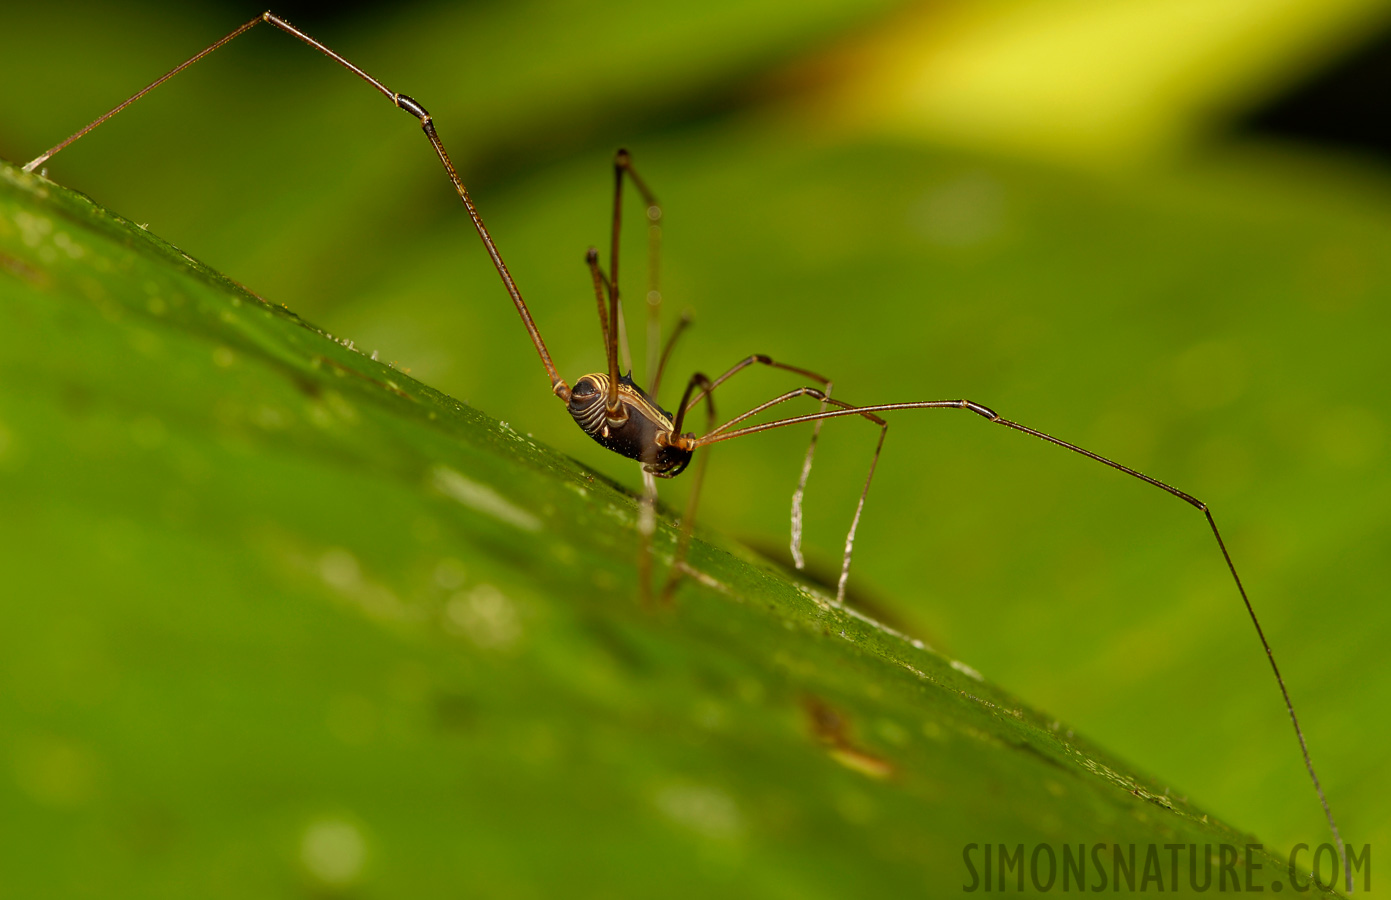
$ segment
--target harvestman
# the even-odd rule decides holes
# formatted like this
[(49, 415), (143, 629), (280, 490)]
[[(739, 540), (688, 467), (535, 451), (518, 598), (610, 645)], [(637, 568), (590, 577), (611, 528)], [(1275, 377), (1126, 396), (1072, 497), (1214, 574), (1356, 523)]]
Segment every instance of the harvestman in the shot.
[[(821, 424), (828, 418), (859, 416), (879, 426), (878, 442), (847, 534), (837, 596), (844, 599), (855, 534), (887, 431), (887, 423), (878, 413), (910, 409), (958, 409), (1074, 452), (1160, 489), (1203, 513), (1259, 637), (1297, 735), (1302, 755), (1339, 850), (1349, 893), (1353, 888), (1345, 847), (1317, 777), (1287, 689), (1242, 582), (1207, 504), (1183, 491), (1091, 451), (1000, 416), (989, 408), (969, 400), (942, 400), (856, 406), (831, 396), (832, 381), (814, 372), (757, 355), (748, 356), (713, 380), (698, 372), (689, 379), (674, 417), (654, 400), (673, 343), (689, 320), (683, 319), (673, 331), (654, 367), (649, 393), (619, 370), (619, 345), (624, 342), (618, 286), (618, 258), (623, 180), (630, 179), (648, 204), (654, 273), (661, 211), (654, 196), (634, 170), (627, 152), (619, 150), (615, 162), (615, 192), (609, 272), (603, 273), (596, 250), (587, 253), (606, 353), (607, 371), (581, 376), (572, 388), (560, 377), (520, 292), (438, 136), (431, 115), (411, 97), (397, 93), (320, 42), (267, 11), (190, 58), (23, 167), (30, 172), (170, 78), (264, 21), (314, 48), (359, 77), (418, 120), (456, 190), (526, 328), (550, 380), (553, 394), (565, 403), (576, 423), (601, 446), (642, 463), (644, 494), (639, 529), (642, 539), (640, 582), (645, 597), (650, 588), (656, 478), (673, 478), (687, 469), (696, 450), (727, 440), (791, 425), (815, 423), (792, 508), (792, 554), (800, 569), (801, 504)], [(713, 392), (737, 373), (756, 364), (786, 370), (817, 382), (820, 388), (805, 386), (779, 395), (716, 427)], [(683, 570), (707, 455), (701, 454), (664, 596), (669, 595)], [(820, 403), (818, 412), (736, 427), (778, 405), (804, 396)], [(681, 431), (687, 414), (705, 402), (708, 428), (703, 436)]]

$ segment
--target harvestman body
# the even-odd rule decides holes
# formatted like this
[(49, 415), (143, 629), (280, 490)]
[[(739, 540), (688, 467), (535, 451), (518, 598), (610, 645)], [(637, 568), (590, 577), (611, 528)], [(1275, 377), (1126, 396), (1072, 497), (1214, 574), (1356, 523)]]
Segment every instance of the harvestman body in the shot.
[[(642, 463), (645, 489), (639, 528), (642, 542), (640, 581), (645, 597), (649, 589), (654, 525), (655, 479), (676, 477), (690, 465), (697, 450), (719, 442), (790, 425), (813, 422), (813, 434), (792, 504), (793, 557), (800, 569), (801, 501), (821, 424), (827, 419), (853, 415), (874, 422), (880, 429), (878, 443), (847, 536), (838, 588), (838, 600), (844, 597), (856, 531), (887, 430), (887, 422), (877, 413), (911, 409), (955, 409), (971, 411), (991, 422), (1033, 436), (1093, 460), (1160, 489), (1203, 512), (1265, 651), (1294, 727), (1304, 761), (1338, 846), (1349, 892), (1354, 888), (1344, 845), (1316, 775), (1287, 690), (1253, 608), (1209, 508), (1195, 497), (1128, 467), (1080, 447), (997, 415), (992, 409), (968, 400), (944, 400), (858, 406), (831, 397), (832, 382), (819, 374), (758, 355), (749, 356), (713, 380), (697, 372), (689, 381), (674, 414), (662, 409), (654, 399), (673, 344), (688, 320), (680, 322), (655, 362), (650, 389), (645, 391), (627, 375), (619, 375), (619, 346), (623, 339), (618, 286), (618, 241), (621, 223), (622, 189), (625, 177), (631, 180), (647, 201), (654, 262), (660, 212), (654, 197), (636, 173), (625, 150), (615, 160), (615, 196), (609, 273), (602, 272), (596, 250), (588, 252), (607, 360), (607, 371), (581, 376), (572, 387), (560, 377), (523, 298), (442, 143), (429, 112), (411, 97), (395, 92), (329, 48), (268, 11), (199, 52), (47, 152), (23, 166), (28, 173), (161, 84), (260, 23), (267, 23), (316, 49), (362, 79), (419, 121), (466, 209), (525, 326), (551, 382), (551, 389), (581, 428), (603, 447)], [(716, 427), (713, 391), (734, 375), (755, 364), (786, 370), (815, 381), (820, 387), (803, 387), (782, 394)], [(668, 597), (682, 572), (708, 452), (698, 462), (674, 562), (662, 593)], [(806, 396), (820, 403), (818, 412), (750, 425), (735, 427), (782, 403)], [(681, 431), (687, 414), (705, 402), (708, 424), (704, 436)]]

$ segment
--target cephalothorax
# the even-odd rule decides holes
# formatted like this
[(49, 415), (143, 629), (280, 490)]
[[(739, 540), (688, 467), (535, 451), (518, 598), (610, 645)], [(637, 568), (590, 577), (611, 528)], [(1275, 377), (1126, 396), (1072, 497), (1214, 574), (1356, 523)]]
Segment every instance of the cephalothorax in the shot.
[(643, 463), (645, 470), (656, 477), (671, 478), (682, 473), (690, 463), (693, 451), (686, 446), (696, 438), (693, 434), (677, 435), (674, 416), (662, 408), (626, 374), (620, 377), (617, 394), (620, 404), (619, 416), (609, 416), (606, 400), (609, 390), (609, 376), (603, 373), (593, 373), (579, 378), (571, 389), (566, 407), (577, 424), (600, 445), (623, 456)]
[[(1208, 506), (1194, 496), (1089, 450), (1002, 417), (987, 407), (964, 398), (856, 406), (831, 396), (832, 382), (816, 372), (772, 360), (761, 354), (748, 355), (713, 380), (698, 372), (689, 379), (673, 415), (657, 403), (661, 378), (675, 339), (689, 321), (684, 318), (673, 331), (659, 355), (650, 356), (650, 382), (646, 391), (619, 369), (619, 348), (622, 338), (618, 251), (624, 181), (630, 179), (646, 200), (654, 260), (658, 244), (661, 211), (653, 195), (634, 170), (628, 154), (620, 149), (614, 162), (615, 184), (609, 271), (604, 274), (595, 249), (587, 253), (606, 355), (606, 371), (581, 376), (572, 387), (561, 379), (521, 294), (444, 147), (429, 112), (411, 97), (393, 91), (340, 55), (268, 11), (204, 49), (24, 167), (33, 172), (47, 160), (185, 68), (264, 21), (316, 49), (362, 79), (419, 121), (474, 225), (518, 313), (549, 378), (552, 392), (564, 403), (577, 424), (601, 446), (641, 463), (645, 487), (640, 521), (639, 583), (644, 597), (648, 597), (654, 529), (655, 478), (672, 478), (686, 470), (698, 451), (713, 444), (777, 428), (811, 423), (812, 435), (792, 504), (792, 556), (801, 568), (801, 501), (821, 425), (829, 418), (852, 416), (871, 422), (879, 428), (878, 440), (845, 542), (837, 598), (844, 597), (857, 528), (888, 427), (882, 412), (915, 409), (953, 409), (970, 411), (991, 422), (1061, 447), (1157, 488), (1197, 509), (1205, 518), (1258, 635), (1298, 737), (1304, 761), (1340, 851), (1349, 892), (1352, 888), (1352, 874), (1340, 835), (1314, 771), (1291, 700), (1253, 608)], [(798, 374), (817, 384), (788, 391), (716, 426), (713, 392), (734, 375), (756, 364)], [(700, 456), (673, 563), (661, 595), (670, 596), (682, 573), (708, 451)], [(815, 412), (744, 425), (775, 406), (806, 397), (819, 404)], [(683, 431), (686, 414), (704, 404), (708, 423), (703, 435)], [(654, 282), (648, 294), (661, 297)]]

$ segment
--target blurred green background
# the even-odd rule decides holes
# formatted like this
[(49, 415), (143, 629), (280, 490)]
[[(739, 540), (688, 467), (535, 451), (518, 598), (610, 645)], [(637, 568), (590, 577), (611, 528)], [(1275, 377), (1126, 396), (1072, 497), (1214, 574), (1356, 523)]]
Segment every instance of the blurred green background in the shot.
[[(1387, 343), (1391, 272), (1391, 185), (1384, 158), (1242, 127), (1259, 110), (1391, 26), (1391, 6), (1370, 2), (904, 3), (827, 1), (601, 6), (564, 2), (276, 10), (431, 111), (567, 379), (602, 365), (583, 252), (606, 236), (612, 150), (625, 145), (666, 208), (663, 284), (670, 314), (690, 308), (697, 324), (680, 349), (664, 400), (690, 369), (714, 373), (753, 351), (831, 374), (841, 397), (860, 403), (967, 397), (1166, 480), (1212, 504), (1289, 685), (1333, 808), (1350, 842), (1388, 845), (1390, 675), (1376, 660), (1391, 634), (1391, 616), (1377, 586), (1388, 582)], [(1324, 841), (1324, 826), (1264, 659), (1200, 515), (1159, 492), (966, 415), (934, 412), (896, 415), (859, 535), (851, 589), (877, 611), (1274, 846)], [(635, 487), (634, 466), (602, 454), (554, 402), (521, 327), (417, 128), (366, 87), (287, 37), (258, 27), (54, 160), (49, 172), (269, 299), (600, 471)], [(7, 9), (0, 37), (0, 157), (24, 162), (256, 11), (137, 3)], [(777, 555), (805, 436), (788, 430), (719, 447), (703, 501), (703, 522)], [(874, 435), (843, 421), (827, 427), (808, 498), (807, 546), (814, 566), (832, 571)], [(795, 383), (762, 372), (745, 375), (720, 397), (724, 412), (749, 406)], [(636, 297), (644, 244), (631, 233), (624, 287)]]

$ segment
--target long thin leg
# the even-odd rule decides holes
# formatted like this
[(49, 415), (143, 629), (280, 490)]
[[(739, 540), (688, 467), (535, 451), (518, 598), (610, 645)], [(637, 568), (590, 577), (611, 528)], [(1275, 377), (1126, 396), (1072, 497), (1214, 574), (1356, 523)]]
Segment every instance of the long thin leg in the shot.
[[(677, 547), (661, 595), (662, 601), (669, 601), (682, 575), (692, 535), (701, 491), (711, 451), (705, 450), (696, 462), (696, 468), (688, 497), (686, 509), (682, 517)], [(700, 387), (707, 406), (707, 428), (712, 427), (717, 417), (712, 394), (713, 385), (704, 374), (698, 372), (693, 374), (687, 385), (679, 409), (683, 412), (688, 409), (691, 395), (696, 388)]]
[(654, 372), (649, 385), (649, 394), (654, 398), (658, 398), (663, 375), (673, 350), (679, 338), (692, 323), (692, 318), (689, 312), (684, 312), (669, 336), (657, 360)]
[(824, 386), (832, 383), (824, 376), (810, 370), (775, 361), (771, 357), (761, 354), (753, 354), (739, 361), (711, 382), (708, 387), (691, 397), (683, 407), (687, 409), (692, 408), (700, 403), (709, 392), (722, 385), (735, 375), (753, 365), (758, 364), (802, 375)]
[(841, 408), (763, 423), (730, 431), (730, 427), (784, 400), (777, 398), (715, 429), (705, 436), (689, 442), (692, 449), (776, 428), (839, 417), (911, 409), (959, 409), (971, 411), (993, 423), (1030, 435), (1095, 461), (1153, 486), (1181, 500), (1203, 513), (1245, 606), (1273, 672), (1298, 739), (1303, 759), (1338, 847), (1347, 880), (1347, 891), (1352, 892), (1352, 876), (1347, 864), (1346, 849), (1317, 776), (1289, 694), (1257, 616), (1209, 507), (1193, 496), (1170, 485), (1110, 459), (1048, 434), (1002, 417), (989, 408), (969, 400), (925, 401), (852, 407), (846, 404)]
[[(802, 550), (802, 540), (804, 520), (803, 501), (823, 421), (819, 421), (814, 424), (799, 479), (792, 498), (790, 522), (791, 526), (790, 549), (795, 568), (802, 570), (806, 564)], [(833, 388), (832, 380), (810, 370), (774, 361), (766, 355), (754, 354), (737, 363), (711, 383), (710, 387), (691, 400), (687, 408), (696, 404), (711, 391), (739, 372), (755, 364), (759, 364), (799, 374), (820, 383), (824, 394), (829, 397)], [(848, 571), (848, 561), (842, 572), (842, 584)], [(821, 409), (826, 410), (829, 401), (823, 399)], [(678, 434), (680, 429), (678, 424), (676, 428)]]
[[(622, 213), (622, 195), (624, 168), (622, 162), (626, 155), (626, 150), (619, 150), (615, 162), (615, 184), (612, 220), (608, 289), (609, 308), (608, 319), (616, 324), (619, 317), (619, 249)], [(619, 379), (617, 336), (615, 326), (605, 347), (608, 370), (608, 385), (606, 399), (606, 412), (611, 422), (617, 419), (621, 410), (618, 391)]]
[[(142, 89), (61, 142), (23, 166), (23, 171), (31, 173), (48, 160), (150, 92), (181, 72), (262, 22), (276, 18), (268, 12), (242, 25), (166, 73)], [(365, 73), (343, 61), (346, 66), (389, 97), (391, 93)], [(314, 41), (308, 41), (314, 46), (324, 49)], [(272, 24), (281, 22), (277, 19)]]
[(24, 166), (25, 171), (30, 172), (162, 84), (216, 50), (263, 22), (271, 25), (317, 50), (362, 79), (389, 99), (394, 105), (415, 117), (432, 145), (466, 209), (502, 281), (518, 312), (550, 379), (552, 391), (563, 400), (569, 400), (569, 386), (561, 379), (517, 286), (437, 134), (432, 118), (423, 106), (410, 97), (396, 92), (326, 46), (271, 12), (266, 12), (244, 24), (174, 68), (74, 134)]
[[(782, 394), (755, 407), (731, 419), (703, 436), (685, 441), (682, 446), (692, 449), (750, 434), (798, 423), (851, 415), (869, 419), (877, 424), (884, 424), (884, 420), (873, 414), (885, 408), (876, 406), (855, 406), (847, 402), (829, 397), (817, 389), (805, 386)], [(732, 427), (784, 402), (806, 395), (838, 408), (829, 411), (797, 416), (732, 431), (727, 431)]]
[(597, 249), (590, 247), (586, 255), (586, 261), (591, 273), (597, 304), (603, 342), (607, 350), (611, 343), (610, 322), (606, 305), (606, 296), (608, 292), (608, 282), (599, 265)]
[[(645, 201), (648, 224), (648, 289), (646, 297), (647, 317), (647, 366), (645, 373), (650, 382), (656, 380), (654, 373), (657, 365), (657, 349), (660, 344), (660, 262), (662, 209), (654, 194), (632, 165), (630, 154), (626, 149), (620, 149), (615, 155), (615, 173), (618, 184), (615, 197), (615, 213), (612, 237), (612, 263), (616, 291), (619, 241), (619, 212), (621, 183), (626, 173)], [(655, 387), (651, 391), (655, 397)]]
[[(808, 396), (821, 400), (823, 413), (782, 421), (788, 424), (794, 421), (822, 421), (833, 414), (825, 412), (826, 405), (838, 407), (837, 413), (844, 415), (860, 415), (880, 426), (881, 432), (845, 543), (841, 572), (837, 588), (837, 602), (843, 602), (851, 563), (855, 536), (887, 432), (887, 422), (863, 407), (858, 407), (830, 397), (822, 391), (808, 387), (802, 387), (779, 396), (758, 406), (711, 430), (704, 437), (685, 440), (682, 445), (690, 449), (708, 445), (726, 439), (720, 435), (733, 426), (780, 404), (799, 397)], [(814, 437), (793, 503), (793, 552), (800, 557), (801, 519), (801, 495), (810, 466), (811, 452), (815, 446)]]
[[(646, 296), (647, 320), (646, 346), (648, 357), (645, 372), (653, 386), (651, 395), (656, 396), (656, 385), (660, 380), (661, 372), (670, 346), (670, 342), (659, 357), (657, 349), (661, 344), (660, 322), (662, 301), (661, 280), (662, 208), (653, 200), (647, 207), (648, 229), (648, 288)], [(689, 324), (689, 317), (683, 314), (681, 321)], [(630, 175), (637, 181), (636, 172), (629, 168)]]
[[(660, 211), (654, 196), (633, 169), (628, 152), (624, 148), (616, 152), (614, 165), (615, 181), (608, 283), (608, 319), (615, 327), (611, 327), (606, 349), (609, 383), (606, 399), (606, 412), (611, 422), (619, 424), (627, 418), (618, 397), (619, 374), (618, 357), (618, 339), (624, 331), (620, 318), (619, 257), (622, 217), (622, 195), (625, 176), (631, 179), (648, 204), (649, 211), (656, 209), (656, 220), (660, 220)], [(657, 250), (653, 249), (649, 254), (655, 256)]]
[[(598, 303), (598, 315), (600, 321), (606, 360), (609, 355), (609, 349), (614, 343), (614, 335), (611, 331), (612, 326), (607, 305), (609, 295), (612, 289), (610, 280), (605, 276), (599, 263), (597, 250), (592, 247), (587, 251), (586, 262), (590, 269)], [(616, 334), (617, 360), (622, 367), (614, 370), (619, 371), (625, 368), (632, 372), (632, 361), (624, 319), (622, 303), (620, 298), (616, 304)], [(621, 425), (625, 419), (626, 411), (621, 409), (617, 414), (609, 418), (609, 423), (614, 426)], [(617, 382), (611, 379), (609, 384), (616, 386)]]

